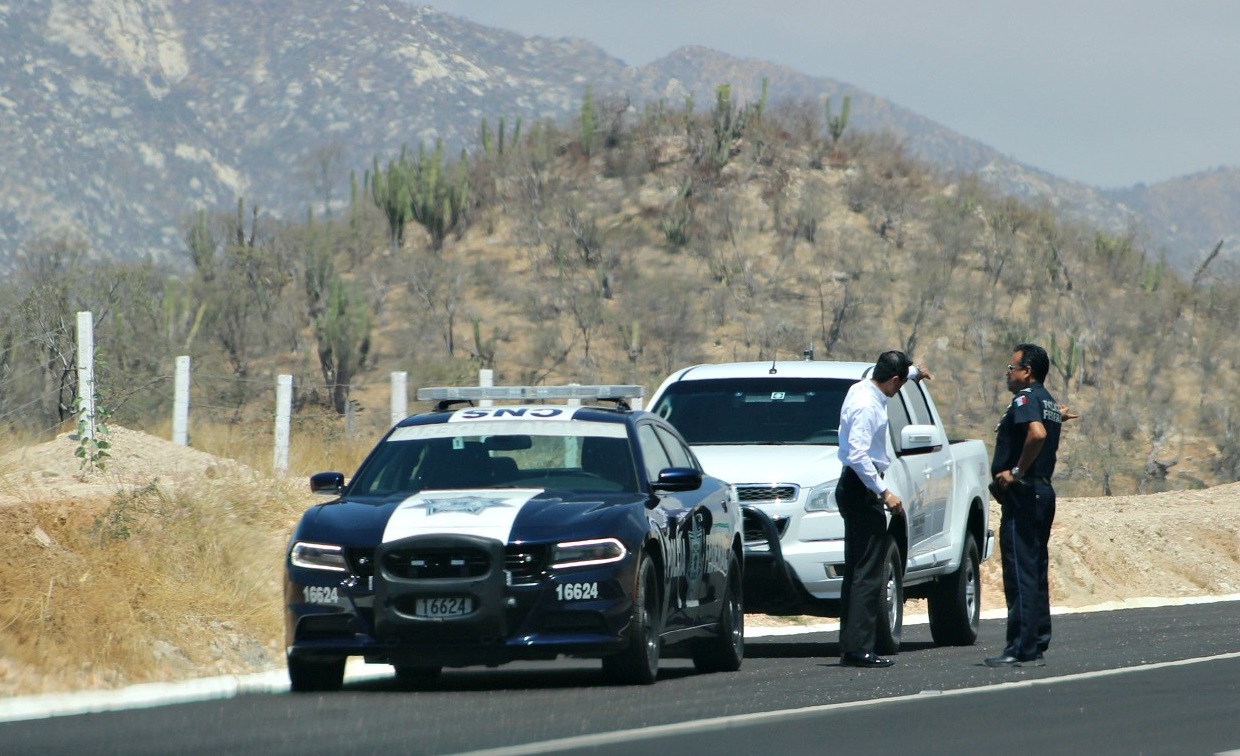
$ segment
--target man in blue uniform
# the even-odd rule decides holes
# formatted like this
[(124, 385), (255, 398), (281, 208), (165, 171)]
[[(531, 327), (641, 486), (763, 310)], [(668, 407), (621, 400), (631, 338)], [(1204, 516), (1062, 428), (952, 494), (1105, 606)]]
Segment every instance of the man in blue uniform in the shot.
[(1050, 363), (1046, 351), (1036, 344), (1017, 344), (1006, 372), (1007, 387), (1014, 395), (997, 428), (995, 450), (991, 470), (993, 481), (990, 488), (1002, 506), (1000, 533), (1003, 581), (1007, 608), (1007, 643), (1001, 655), (985, 659), (986, 667), (1042, 666), (1051, 636), (1047, 547), (1056, 506), (1051, 479), (1054, 471), (1062, 421), (1060, 406), (1043, 385)]

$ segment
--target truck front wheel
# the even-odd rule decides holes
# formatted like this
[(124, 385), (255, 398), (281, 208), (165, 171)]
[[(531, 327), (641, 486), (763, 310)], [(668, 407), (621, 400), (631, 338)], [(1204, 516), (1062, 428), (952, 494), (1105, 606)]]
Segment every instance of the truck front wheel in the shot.
[(979, 551), (973, 536), (966, 533), (961, 564), (955, 572), (942, 578), (928, 597), (928, 609), (930, 629), (934, 642), (939, 645), (958, 646), (974, 645), (978, 636), (980, 621), (980, 606), (981, 592)]
[(884, 572), (884, 587), (883, 605), (884, 613), (877, 621), (875, 651), (881, 655), (897, 654), (900, 649), (902, 633), (903, 609), (903, 576), (904, 560), (894, 539), (888, 536)]

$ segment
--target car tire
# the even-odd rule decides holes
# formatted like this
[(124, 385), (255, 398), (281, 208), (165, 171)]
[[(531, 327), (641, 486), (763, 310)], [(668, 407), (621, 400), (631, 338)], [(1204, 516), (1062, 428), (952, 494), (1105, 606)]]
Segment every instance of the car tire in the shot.
[(875, 652), (881, 655), (895, 654), (899, 652), (901, 643), (903, 615), (903, 559), (899, 548), (891, 536), (886, 537), (886, 555), (884, 563), (883, 578), (884, 589), (882, 609), (883, 613), (876, 624), (876, 633)]
[(936, 644), (946, 646), (969, 646), (975, 643), (979, 634), (981, 589), (979, 550), (973, 536), (966, 534), (961, 563), (956, 571), (942, 578), (934, 587), (928, 598), (929, 623), (932, 637)]
[(725, 577), (725, 592), (721, 602), (717, 636), (696, 641), (692, 648), (692, 658), (695, 668), (701, 673), (738, 671), (744, 659), (744, 611), (742, 593), (743, 580), (739, 559), (733, 554), (729, 560), (728, 571)]
[(343, 685), (346, 657), (331, 659), (312, 659), (290, 656), (286, 659), (291, 690), (295, 692), (327, 692), (339, 690)]
[(629, 626), (627, 647), (618, 654), (602, 658), (604, 675), (611, 681), (631, 685), (648, 685), (654, 683), (658, 676), (662, 623), (662, 614), (658, 586), (657, 574), (654, 564), (647, 555), (642, 554), (639, 560), (631, 620)]

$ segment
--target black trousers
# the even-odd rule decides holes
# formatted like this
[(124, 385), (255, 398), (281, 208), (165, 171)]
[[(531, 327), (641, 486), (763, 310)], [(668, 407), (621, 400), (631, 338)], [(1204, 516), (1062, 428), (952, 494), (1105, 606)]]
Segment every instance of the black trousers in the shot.
[(852, 469), (846, 466), (836, 489), (836, 499), (845, 527), (845, 562), (841, 594), (840, 649), (842, 654), (872, 653), (875, 649), (877, 621), (885, 615), (883, 603), (884, 582), (883, 575), (886, 552), (887, 522), (884, 508), (879, 497), (868, 489)]
[(1007, 607), (1007, 625), (1005, 654), (1024, 660), (1031, 660), (1050, 646), (1051, 627), (1048, 574), (1048, 543), (1056, 507), (1055, 492), (1048, 479), (1039, 479), (1011, 484), (1000, 501), (1002, 508), (1000, 527), (1000, 544), (1004, 590)]

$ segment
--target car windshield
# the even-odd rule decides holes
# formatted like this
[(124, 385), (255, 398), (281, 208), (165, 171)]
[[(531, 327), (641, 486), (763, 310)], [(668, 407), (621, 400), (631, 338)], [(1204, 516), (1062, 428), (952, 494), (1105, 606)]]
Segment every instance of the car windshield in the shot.
[(501, 422), (456, 422), (400, 428), (393, 432), (364, 464), (350, 484), (350, 494), (373, 495), (451, 489), (533, 488), (591, 492), (637, 492), (639, 488), (635, 462), (623, 425), (587, 422), (557, 423), (534, 421), (517, 423)]
[(671, 384), (651, 410), (668, 420), (693, 445), (816, 444), (837, 445), (840, 410), (845, 396), (854, 381), (841, 379), (771, 377), (681, 381)]

